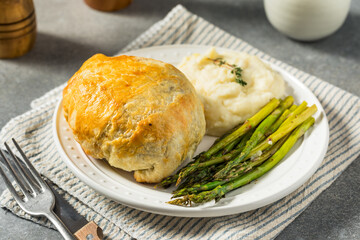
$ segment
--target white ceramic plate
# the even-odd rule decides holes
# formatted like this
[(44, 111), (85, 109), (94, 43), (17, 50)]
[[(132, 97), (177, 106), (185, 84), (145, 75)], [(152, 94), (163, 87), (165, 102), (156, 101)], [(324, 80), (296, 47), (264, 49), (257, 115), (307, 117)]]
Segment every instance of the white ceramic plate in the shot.
[[(216, 203), (212, 202), (196, 207), (184, 207), (167, 204), (171, 196), (171, 189), (156, 189), (151, 185), (137, 183), (133, 178), (132, 174), (127, 172), (110, 167), (105, 161), (93, 159), (85, 154), (78, 143), (74, 139), (62, 112), (62, 102), (60, 101), (54, 114), (53, 125), (54, 138), (62, 158), (77, 177), (98, 192), (114, 200), (131, 207), (145, 211), (166, 215), (189, 217), (207, 217), (228, 215), (248, 211), (264, 206), (282, 198), (295, 190), (311, 177), (322, 161), (327, 149), (329, 132), (328, 123), (323, 108), (312, 92), (293, 76), (276, 66), (271, 66), (282, 75), (287, 83), (287, 94), (292, 95), (298, 103), (302, 101), (307, 101), (309, 105), (316, 104), (319, 109), (315, 116), (316, 122), (313, 128), (295, 145), (293, 149), (275, 168), (258, 180), (248, 185), (227, 194), (225, 198)], [(205, 52), (209, 47), (205, 46), (183, 45), (173, 45), (147, 48), (129, 52), (124, 54), (154, 58), (176, 65), (183, 57), (193, 53)], [(198, 148), (196, 154), (208, 148), (215, 139), (206, 135)], [(226, 49), (216, 48), (220, 52)]]

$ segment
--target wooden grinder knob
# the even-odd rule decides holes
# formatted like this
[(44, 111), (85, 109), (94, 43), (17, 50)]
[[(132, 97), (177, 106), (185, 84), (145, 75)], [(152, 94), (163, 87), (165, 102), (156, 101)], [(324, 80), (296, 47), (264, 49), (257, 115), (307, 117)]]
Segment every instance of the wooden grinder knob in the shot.
[(33, 46), (35, 42), (36, 36), (36, 22), (34, 6), (32, 0), (0, 0), (0, 58), (14, 58), (19, 57), (23, 55), (29, 51)]

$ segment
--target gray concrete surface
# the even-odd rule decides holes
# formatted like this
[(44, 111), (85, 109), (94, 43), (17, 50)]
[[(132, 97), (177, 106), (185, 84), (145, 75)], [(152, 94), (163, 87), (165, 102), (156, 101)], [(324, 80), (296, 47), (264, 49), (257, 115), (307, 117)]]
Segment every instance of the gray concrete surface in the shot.
[[(11, 60), (0, 60), (0, 127), (4, 126), (7, 121), (29, 109), (30, 101), (66, 81), (78, 69), (82, 62), (95, 53), (100, 52), (111, 55), (122, 48), (157, 21), (163, 18), (169, 10), (179, 2), (191, 11), (199, 15), (232, 34), (239, 37), (272, 56), (323, 79), (360, 97), (360, 1), (352, 1), (350, 14), (342, 28), (329, 38), (313, 43), (296, 42), (285, 37), (272, 28), (265, 17), (262, 0), (229, 0), (223, 1), (209, 0), (170, 1), (162, 0), (135, 0), (129, 8), (113, 13), (98, 12), (87, 7), (83, 1), (43, 0), (35, 0), (38, 28), (37, 40), (34, 49), (22, 58)], [(324, 192), (292, 223), (276, 238), (280, 240), (291, 239), (299, 240), (306, 239), (360, 239), (360, 158), (360, 157)], [(1, 208), (0, 213), (0, 239), (62, 239), (59, 233), (25, 220), (19, 219)], [(4, 184), (0, 182), (0, 192), (5, 188)]]

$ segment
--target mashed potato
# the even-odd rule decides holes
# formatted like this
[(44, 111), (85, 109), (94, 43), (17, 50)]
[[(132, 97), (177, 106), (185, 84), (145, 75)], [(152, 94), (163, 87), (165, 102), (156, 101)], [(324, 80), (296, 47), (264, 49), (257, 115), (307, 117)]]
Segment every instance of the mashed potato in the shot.
[[(253, 115), (272, 98), (280, 98), (284, 96), (285, 88), (285, 84), (283, 79), (278, 73), (271, 69), (269, 65), (261, 61), (258, 57), (249, 55), (245, 53), (225, 52), (220, 54), (212, 47), (205, 55), (195, 54), (184, 58), (178, 68), (183, 71), (194, 86), (204, 105), (207, 129), (207, 134), (217, 136), (221, 135)], [(231, 69), (214, 64), (210, 59), (216, 59), (220, 58), (230, 64), (234, 64), (242, 68), (242, 78), (248, 85), (243, 86), (235, 81), (235, 75), (231, 73)]]

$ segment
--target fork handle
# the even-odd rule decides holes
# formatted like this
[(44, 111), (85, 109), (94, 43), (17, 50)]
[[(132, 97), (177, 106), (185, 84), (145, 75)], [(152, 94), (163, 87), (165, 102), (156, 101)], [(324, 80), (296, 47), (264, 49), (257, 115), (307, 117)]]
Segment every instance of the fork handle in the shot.
[(61, 234), (64, 238), (66, 240), (77, 240), (77, 239), (70, 231), (65, 225), (59, 217), (51, 210), (49, 212), (44, 215), (54, 224), (57, 229)]

